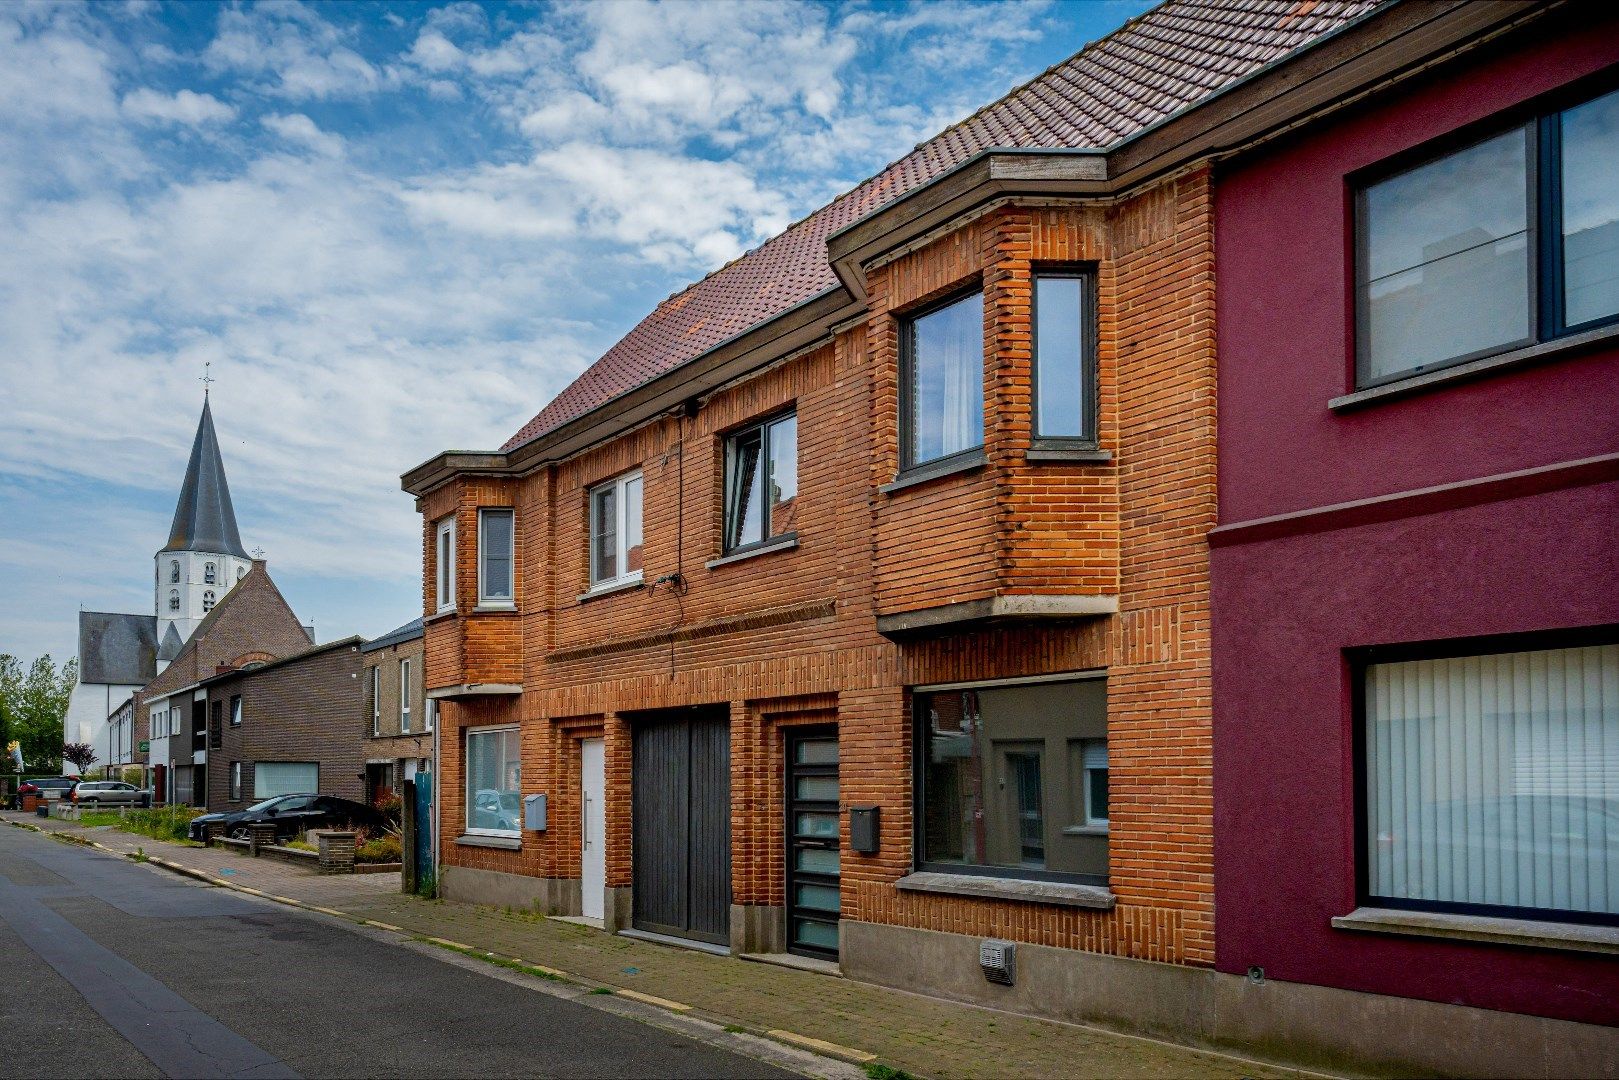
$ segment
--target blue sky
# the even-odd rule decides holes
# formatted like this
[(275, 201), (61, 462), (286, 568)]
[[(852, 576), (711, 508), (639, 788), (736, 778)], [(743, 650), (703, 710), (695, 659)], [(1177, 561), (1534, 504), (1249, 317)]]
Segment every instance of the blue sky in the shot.
[(215, 416), (245, 544), (264, 549), (281, 590), (322, 639), (387, 631), (419, 610), (419, 523), (397, 475), (441, 449), (496, 447), (662, 298), (777, 232), (930, 136), (1152, 5), (1136, 0), (994, 4), (624, 3), (583, 4), (16, 4), (0, 6), (0, 368), (0, 653), (73, 655), (77, 609), (151, 611), (152, 554), (164, 541), (201, 403), (203, 363), (213, 363)]

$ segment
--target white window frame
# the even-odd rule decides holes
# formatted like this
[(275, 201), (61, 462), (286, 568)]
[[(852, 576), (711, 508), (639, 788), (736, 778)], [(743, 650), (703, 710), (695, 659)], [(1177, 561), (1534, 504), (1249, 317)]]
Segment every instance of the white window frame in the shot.
[(411, 662), (409, 658), (402, 658), (400, 662), (399, 670), (400, 706), (399, 714), (401, 735), (410, 733), (411, 714), (409, 680)]
[(453, 514), (439, 521), (435, 528), (435, 591), (436, 612), (441, 613), (455, 610), (455, 585), (456, 539), (455, 518)]
[(380, 737), (380, 664), (371, 667), (372, 728), (372, 737)]
[(473, 811), (470, 761), (472, 740), (476, 736), (508, 732), (518, 732), (519, 747), (518, 770), (519, 815), (522, 801), (521, 791), (522, 779), (520, 725), (507, 724), (466, 729), (466, 736), (463, 742), (463, 784), (466, 797), (463, 812), (463, 824), (466, 835), (521, 838), (521, 818), (517, 830), (503, 830), (470, 827), (471, 815)]
[[(1091, 811), (1093, 786), (1094, 782), (1092, 774), (1095, 770), (1084, 762), (1084, 751), (1090, 745), (1101, 742), (1104, 759), (1109, 749), (1107, 739), (1088, 738), (1081, 741), (1082, 823), (1084, 827), (1107, 831), (1109, 827), (1109, 818), (1099, 818), (1092, 816)], [(1098, 770), (1109, 774), (1110, 785), (1110, 766)]]
[(241, 802), (242, 792), (242, 762), (233, 760), (230, 765), (228, 800), (234, 802)]
[(434, 730), (437, 710), (437, 704), (436, 700), (429, 697), (424, 699), (424, 731), (429, 733)]
[[(645, 487), (642, 470), (636, 469), (590, 488), (587, 493), (587, 572), (590, 578), (589, 588), (591, 592), (604, 591), (620, 586), (637, 583), (643, 580), (643, 569), (626, 570), (628, 550), (625, 544), (627, 532), (627, 508), (626, 489), (631, 482), (639, 482), (641, 489), (642, 522), (637, 526), (644, 525)], [(615, 528), (615, 575), (596, 579), (595, 555), (597, 538), (595, 509), (597, 494), (610, 489), (614, 492)], [(642, 546), (644, 547), (644, 529), (642, 529)]]
[[(510, 507), (489, 507), (478, 510), (478, 606), (490, 608), (516, 608), (516, 546), (515, 509)], [(485, 556), (484, 541), (486, 532), (485, 519), (491, 513), (509, 515), (511, 526), (509, 545), (511, 595), (506, 597), (489, 597), (485, 582)]]

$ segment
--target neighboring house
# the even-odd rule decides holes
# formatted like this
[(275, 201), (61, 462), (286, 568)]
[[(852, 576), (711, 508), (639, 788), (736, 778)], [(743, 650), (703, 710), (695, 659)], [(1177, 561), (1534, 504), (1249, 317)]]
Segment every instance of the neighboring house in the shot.
[[(157, 671), (156, 618), (152, 615), (80, 611), (79, 616), (78, 680), (72, 691), (64, 727), (64, 742), (87, 742), (95, 749), (99, 763), (111, 763), (117, 751), (109, 719), (118, 713), (123, 702), (153, 678)], [(72, 763), (64, 762), (64, 769), (76, 770)]]
[[(136, 694), (133, 707), (136, 728), (149, 730), (153, 790), (160, 801), (202, 806), (208, 804), (209, 739), (204, 681), (220, 673), (254, 663), (264, 663), (307, 651), (312, 643), (310, 629), (301, 625), (270, 577), (263, 560), (254, 559), (247, 574), (230, 589), (204, 617), (161, 674)], [(352, 699), (344, 706), (352, 710)]]
[(135, 741), (134, 701), (132, 695), (125, 698), (107, 718), (107, 753), (100, 763), (108, 777), (117, 778), (117, 770), (122, 766), (138, 765), (138, 745)]
[(360, 699), (361, 638), (352, 637), (261, 663), (255, 663), (202, 680), (197, 689), (207, 744), (205, 799), (197, 802), (213, 811), (240, 809), (256, 801), (281, 794), (320, 793), (357, 801), (363, 799), (366, 744), (354, 729), (355, 702)]
[(1592, 1075), (1612, 1073), (1619, 1043), (1611, 1026), (1619, 1018), (1619, 546), (1619, 18), (1609, 6), (1399, 5), (1389, 14), (1435, 44), (1456, 24), (1457, 55), (1228, 162), (1218, 174), (1220, 525), (1213, 533), (1217, 967), (1228, 974), (1263, 973), (1264, 994), (1350, 1022), (1346, 1000), (1369, 1001), (1390, 1035), (1383, 1043), (1409, 1073)]
[(433, 710), (437, 704), (425, 698), (423, 670), (423, 622), (418, 618), (361, 646), (363, 719), (366, 801), (374, 801), (383, 790), (402, 796), (402, 782), (430, 769), (433, 752)]

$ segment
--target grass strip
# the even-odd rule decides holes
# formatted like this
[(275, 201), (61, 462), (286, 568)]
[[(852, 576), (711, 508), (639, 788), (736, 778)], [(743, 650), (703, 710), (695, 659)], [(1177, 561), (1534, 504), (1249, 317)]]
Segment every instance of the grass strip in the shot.
[(412, 940), (425, 943), (509, 970), (515, 971), (552, 982), (565, 983), (570, 981), (554, 971), (493, 953), (461, 946), (432, 937), (418, 936)]

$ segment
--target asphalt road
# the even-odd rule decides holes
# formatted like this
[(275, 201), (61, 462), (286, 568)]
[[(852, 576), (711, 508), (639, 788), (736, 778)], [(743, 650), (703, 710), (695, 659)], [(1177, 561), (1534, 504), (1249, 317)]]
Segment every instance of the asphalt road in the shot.
[(166, 872), (13, 828), (0, 829), (0, 1075), (36, 1077), (504, 1077), (780, 1077), (794, 1074), (667, 1030), (513, 983), (474, 961), (454, 963), (269, 902), (180, 878)]

